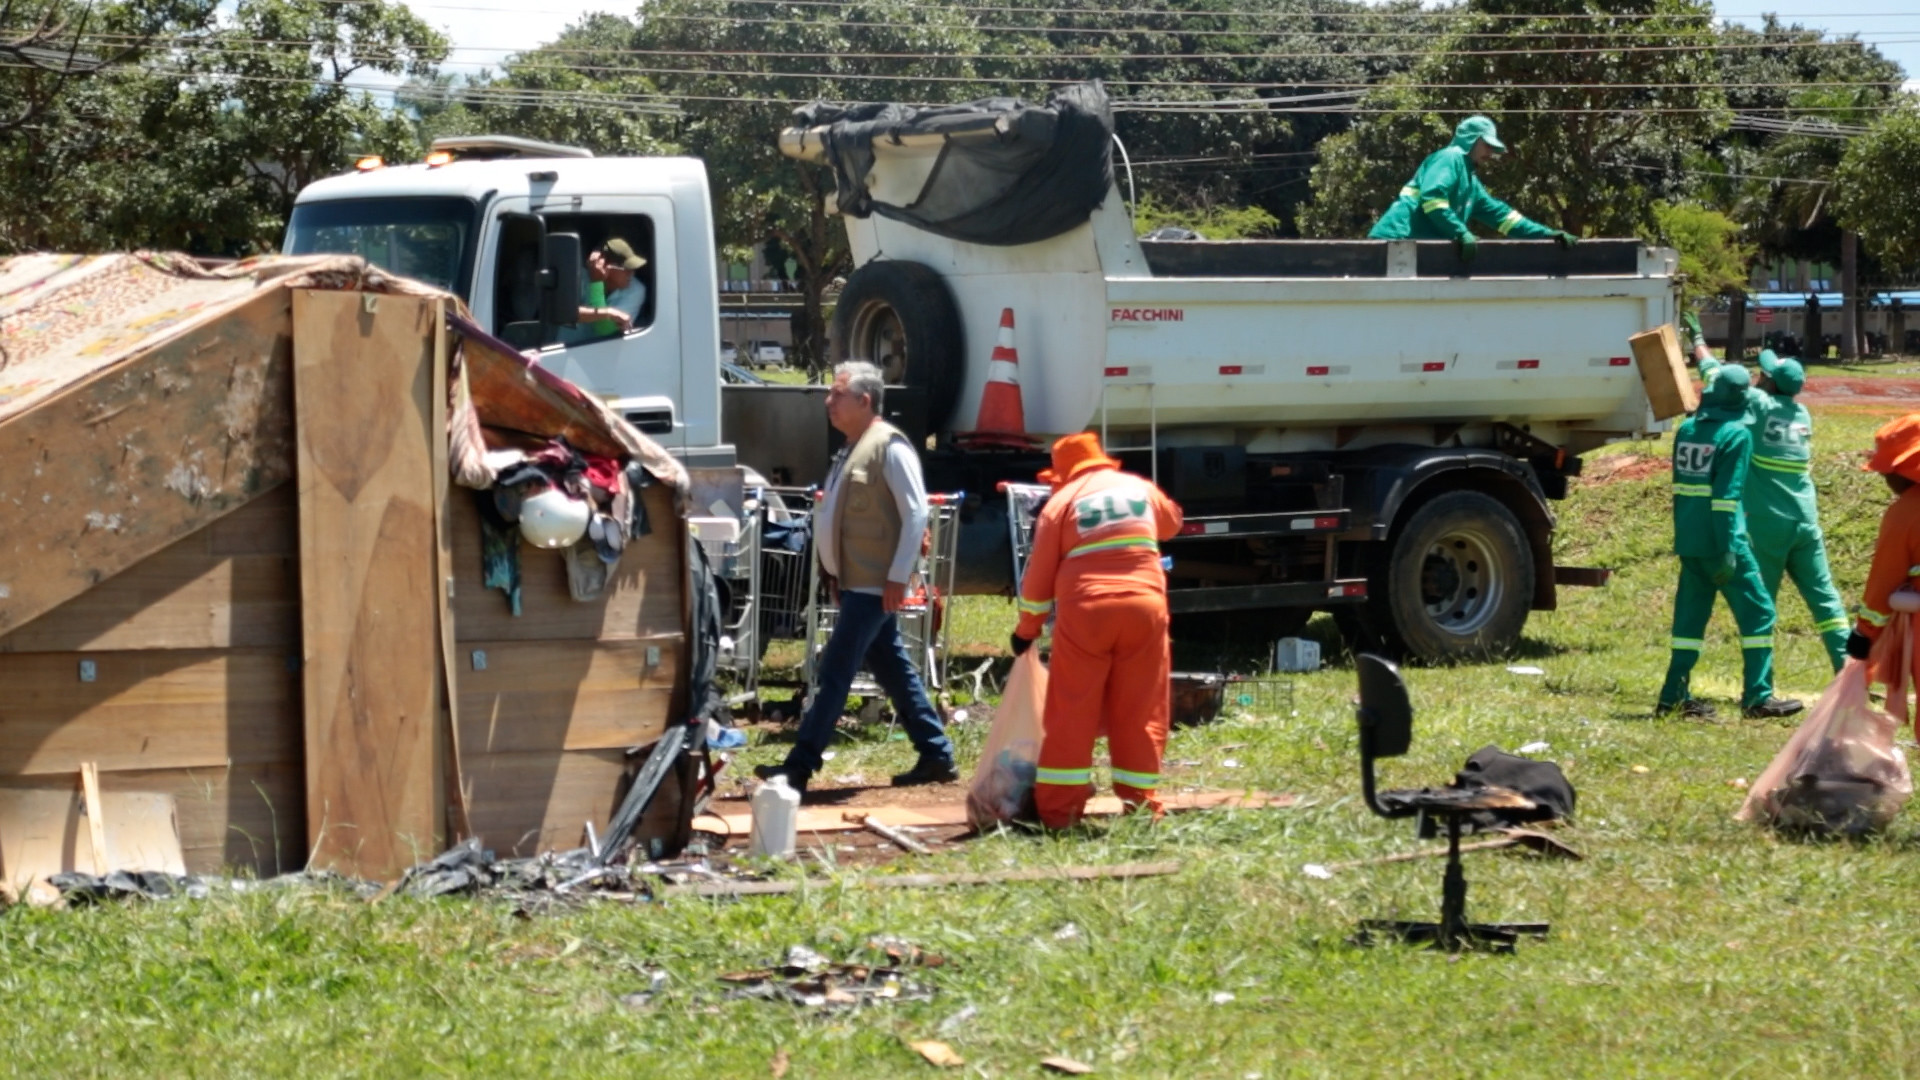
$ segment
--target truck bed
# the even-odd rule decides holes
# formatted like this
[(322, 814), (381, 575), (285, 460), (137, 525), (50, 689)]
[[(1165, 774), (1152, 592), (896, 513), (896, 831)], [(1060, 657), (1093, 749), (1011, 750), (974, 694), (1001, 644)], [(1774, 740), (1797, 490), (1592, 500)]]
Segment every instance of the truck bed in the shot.
[[(1389, 276), (1389, 243), (1381, 240), (1297, 240), (1201, 241), (1143, 240), (1139, 243), (1152, 276), (1175, 278), (1380, 278)], [(1473, 264), (1460, 264), (1449, 241), (1417, 241), (1416, 277), (1527, 277), (1626, 276), (1638, 273), (1641, 244), (1632, 240), (1591, 240), (1565, 250), (1554, 244), (1519, 241), (1483, 241)]]

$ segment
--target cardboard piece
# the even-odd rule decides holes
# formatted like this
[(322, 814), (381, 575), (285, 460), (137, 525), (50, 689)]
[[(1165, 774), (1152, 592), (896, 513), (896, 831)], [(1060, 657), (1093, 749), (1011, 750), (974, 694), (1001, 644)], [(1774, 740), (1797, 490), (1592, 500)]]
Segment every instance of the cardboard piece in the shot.
[[(17, 893), (27, 893), (32, 883), (61, 872), (106, 873), (123, 869), (186, 873), (173, 795), (162, 793), (109, 791), (98, 794), (99, 822), (89, 821), (87, 797), (78, 786), (70, 789), (44, 788), (0, 788), (0, 884)], [(104, 833), (104, 858), (97, 858), (94, 836)]]
[[(968, 825), (969, 821), (964, 801), (916, 806), (847, 807), (834, 805), (802, 806), (796, 830), (802, 835), (812, 832), (863, 831), (868, 820), (890, 827), (917, 827), (938, 828)], [(1292, 807), (1298, 796), (1244, 791), (1160, 793), (1159, 797), (1167, 813), (1204, 809), (1223, 808), (1251, 809)], [(695, 819), (695, 828), (711, 828), (720, 823), (728, 835), (748, 836), (751, 829), (751, 810), (744, 808), (736, 811), (710, 811)], [(1118, 816), (1123, 809), (1119, 798), (1100, 795), (1088, 801), (1086, 817)]]
[(1699, 393), (1687, 368), (1686, 359), (1681, 350), (1677, 334), (1672, 325), (1663, 324), (1653, 329), (1632, 335), (1628, 340), (1654, 416), (1659, 421), (1693, 413), (1699, 406)]

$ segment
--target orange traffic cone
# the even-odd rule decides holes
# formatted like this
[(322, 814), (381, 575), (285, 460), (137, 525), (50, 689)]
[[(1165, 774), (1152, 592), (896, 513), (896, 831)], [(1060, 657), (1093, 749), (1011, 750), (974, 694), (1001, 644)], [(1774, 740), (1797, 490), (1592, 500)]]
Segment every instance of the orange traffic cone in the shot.
[(1012, 308), (1004, 308), (1000, 321), (997, 343), (992, 352), (988, 374), (976, 420), (975, 430), (959, 437), (960, 444), (971, 447), (994, 446), (1021, 449), (1031, 448), (1036, 443), (1026, 434), (1023, 405), (1018, 376), (1018, 354), (1013, 342), (1014, 316)]

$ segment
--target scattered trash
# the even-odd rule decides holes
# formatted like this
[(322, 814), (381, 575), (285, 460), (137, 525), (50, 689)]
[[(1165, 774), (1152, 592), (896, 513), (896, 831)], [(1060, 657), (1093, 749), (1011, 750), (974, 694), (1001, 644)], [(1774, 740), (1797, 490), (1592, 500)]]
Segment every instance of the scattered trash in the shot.
[(946, 1043), (935, 1040), (919, 1040), (907, 1044), (932, 1065), (945, 1068), (964, 1066), (965, 1060)]
[(1319, 643), (1314, 640), (1295, 637), (1287, 637), (1279, 639), (1275, 648), (1274, 666), (1277, 671), (1291, 673), (1317, 671), (1321, 665), (1321, 653)]
[(907, 835), (898, 828), (884, 824), (869, 814), (863, 813), (847, 813), (846, 818), (861, 824), (864, 829), (886, 840), (905, 851), (913, 854), (926, 855), (931, 854), (931, 849), (919, 841)]
[(820, 758), (822, 762), (827, 762), (832, 760), (837, 756), (837, 752), (829, 750), (821, 753)]
[(1744, 790), (1750, 785), (1745, 777), (1737, 777), (1727, 781), (1727, 785), (1733, 788)]
[(1073, 1059), (1057, 1055), (1053, 1055), (1042, 1059), (1040, 1063), (1043, 1067), (1055, 1072), (1072, 1075), (1086, 1075), (1091, 1074), (1095, 1071), (1092, 1066)]
[(959, 709), (953, 710), (950, 716), (951, 722), (956, 723), (966, 723), (970, 716), (968, 709)]
[(752, 819), (748, 849), (750, 855), (774, 858), (787, 858), (793, 854), (796, 844), (800, 795), (788, 784), (785, 775), (775, 774), (771, 780), (755, 791), (750, 800)]
[(1550, 750), (1550, 743), (1543, 741), (1534, 741), (1523, 745), (1516, 749), (1515, 754), (1527, 754), (1542, 753)]
[(945, 960), (898, 939), (884, 938), (868, 942), (868, 949), (886, 955), (888, 963), (835, 962), (806, 945), (790, 946), (784, 962), (776, 967), (719, 975), (719, 980), (732, 985), (725, 995), (728, 1000), (752, 999), (781, 1000), (806, 1008), (831, 1009), (858, 1007), (884, 1001), (931, 1001), (934, 988), (907, 978), (907, 969), (941, 967)]
[(1236, 769), (1241, 767), (1241, 763), (1236, 758), (1225, 758), (1220, 762), (1221, 768)]
[(1533, 665), (1509, 665), (1506, 670), (1510, 673), (1529, 676), (1540, 676), (1545, 674), (1544, 669)]
[(937, 1029), (940, 1035), (951, 1035), (969, 1024), (979, 1014), (976, 1006), (968, 1005), (943, 1020)]
[(775, 1054), (770, 1063), (770, 1073), (773, 1080), (783, 1080), (790, 1066), (790, 1060), (788, 1052), (785, 1048), (781, 1048)]
[[(648, 989), (623, 995), (618, 1000), (621, 1005), (630, 1009), (640, 1010), (651, 1006), (656, 996), (664, 989), (669, 977), (666, 971), (661, 969), (648, 969), (646, 973), (649, 979)], [(579, 939), (575, 939), (568, 947), (569, 952), (577, 947)]]
[(1211, 1002), (1215, 1005), (1221, 1005), (1233, 1002), (1237, 998), (1234, 993), (1226, 991), (1221, 991), (1211, 994)]
[(1309, 863), (1303, 867), (1303, 871), (1307, 876), (1323, 880), (1329, 879), (1333, 876), (1332, 871), (1322, 864)]
[(1641, 764), (1636, 764), (1631, 767), (1630, 771), (1635, 774), (1647, 774), (1651, 771), (1648, 766)]
[(744, 731), (736, 728), (721, 728), (708, 738), (709, 749), (720, 750), (738, 749), (746, 746), (748, 740)]
[(1079, 939), (1082, 935), (1076, 924), (1069, 922), (1054, 933), (1053, 938), (1057, 941), (1069, 941)]

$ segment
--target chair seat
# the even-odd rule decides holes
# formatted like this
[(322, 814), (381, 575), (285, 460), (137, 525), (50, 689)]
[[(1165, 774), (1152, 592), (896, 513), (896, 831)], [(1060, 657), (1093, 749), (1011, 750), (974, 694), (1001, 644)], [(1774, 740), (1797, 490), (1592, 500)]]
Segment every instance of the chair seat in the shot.
[(1378, 793), (1377, 798), (1381, 806), (1395, 812), (1428, 811), (1443, 813), (1465, 813), (1486, 810), (1532, 810), (1538, 804), (1514, 790), (1495, 786), (1468, 788), (1453, 787), (1391, 790)]

